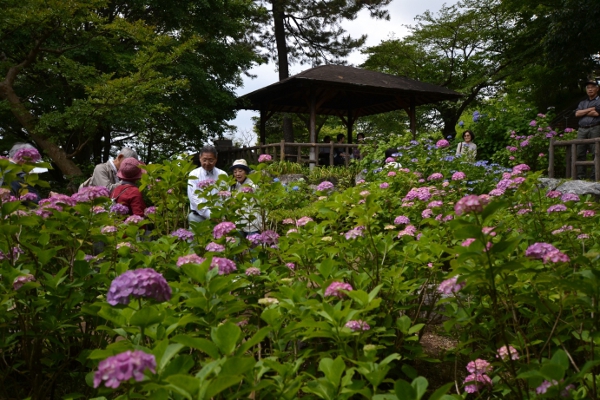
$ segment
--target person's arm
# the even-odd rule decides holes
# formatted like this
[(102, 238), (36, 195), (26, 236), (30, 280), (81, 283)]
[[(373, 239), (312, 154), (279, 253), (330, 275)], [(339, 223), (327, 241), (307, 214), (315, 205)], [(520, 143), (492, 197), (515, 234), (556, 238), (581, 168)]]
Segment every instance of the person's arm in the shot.
[(589, 108), (576, 110), (575, 115), (578, 118), (586, 116), (590, 116), (594, 117), (599, 115), (594, 106)]
[(112, 175), (109, 170), (111, 167), (107, 164), (98, 164), (94, 169), (92, 177), (91, 186), (102, 186), (108, 188), (109, 192), (113, 190), (113, 188), (119, 185), (114, 182)]
[(143, 200), (143, 196), (139, 190), (136, 190), (133, 194), (131, 199), (130, 202), (130, 208), (132, 212), (133, 215), (144, 216), (144, 212), (146, 208), (146, 206)]
[(456, 153), (455, 155), (457, 156), (461, 155), (462, 147), (462, 142), (460, 142), (457, 146)]

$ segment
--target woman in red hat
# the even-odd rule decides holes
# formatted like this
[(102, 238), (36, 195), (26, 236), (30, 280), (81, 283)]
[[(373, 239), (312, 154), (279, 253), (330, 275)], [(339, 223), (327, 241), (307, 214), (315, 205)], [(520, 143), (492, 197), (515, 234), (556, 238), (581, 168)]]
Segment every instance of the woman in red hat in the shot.
[(121, 179), (121, 184), (114, 189), (111, 194), (111, 198), (116, 202), (124, 205), (129, 208), (129, 215), (137, 215), (143, 217), (146, 207), (141, 193), (137, 186), (138, 181), (141, 177), (143, 172), (139, 166), (144, 164), (134, 158), (127, 158), (122, 161), (119, 169), (117, 173), (118, 178)]

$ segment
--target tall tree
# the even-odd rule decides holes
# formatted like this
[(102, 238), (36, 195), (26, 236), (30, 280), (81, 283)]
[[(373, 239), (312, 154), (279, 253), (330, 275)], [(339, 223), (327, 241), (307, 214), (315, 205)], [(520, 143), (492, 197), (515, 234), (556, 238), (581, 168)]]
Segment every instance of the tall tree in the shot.
[[(402, 39), (393, 39), (384, 41), (378, 45), (364, 50), (368, 57), (362, 67), (396, 75), (400, 75), (449, 88), (464, 94), (463, 98), (457, 102), (441, 102), (430, 106), (438, 113), (443, 123), (443, 132), (445, 136), (455, 134), (455, 127), (461, 115), (466, 109), (491, 92), (497, 90), (518, 67), (520, 60), (507, 57), (507, 49), (513, 34), (509, 28), (511, 23), (510, 14), (499, 8), (500, 0), (487, 0), (479, 1), (465, 0), (451, 6), (443, 6), (441, 10), (435, 14), (428, 11), (417, 17), (417, 24), (410, 27), (410, 34)], [(426, 112), (420, 115), (431, 115)]]
[[(266, 56), (276, 62), (279, 74), (279, 80), (283, 80), (289, 77), (289, 65), (296, 62), (303, 64), (319, 65), (323, 63), (343, 63), (343, 58), (355, 49), (363, 45), (366, 39), (366, 35), (353, 39), (341, 26), (341, 21), (355, 19), (358, 13), (364, 9), (368, 10), (372, 18), (389, 19), (387, 11), (383, 9), (392, 0), (374, 0), (366, 1), (344, 0), (258, 0), (267, 11), (270, 18), (262, 21), (262, 29), (259, 33), (259, 42), (267, 49)], [(292, 121), (288, 116), (283, 119), (284, 139), (293, 143), (294, 137)]]
[(235, 101), (234, 88), (242, 83), (239, 75), (259, 60), (247, 38), (259, 10), (251, 0), (224, 1), (182, 0), (174, 3), (163, 0), (77, 0), (66, 2), (59, 0), (3, 0), (0, 22), (0, 116), (2, 136), (35, 142), (52, 160), (64, 175), (79, 175), (81, 170), (75, 161), (90, 162), (90, 152), (96, 161), (107, 158), (112, 146), (140, 141), (145, 145), (170, 135), (170, 148), (199, 145), (207, 136), (219, 134), (234, 115)]

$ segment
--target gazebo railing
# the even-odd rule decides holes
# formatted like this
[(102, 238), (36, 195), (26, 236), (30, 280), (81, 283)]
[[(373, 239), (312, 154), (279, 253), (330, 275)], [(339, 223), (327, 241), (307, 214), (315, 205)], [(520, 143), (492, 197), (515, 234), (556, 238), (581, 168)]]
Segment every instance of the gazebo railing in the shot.
[[(274, 161), (280, 160), (294, 161), (298, 163), (319, 166), (323, 164), (323, 160), (327, 160), (329, 165), (334, 165), (334, 149), (344, 148), (344, 153), (348, 155), (344, 159), (344, 165), (348, 167), (351, 157), (352, 149), (361, 147), (360, 144), (315, 143), (295, 143), (280, 141), (282, 142), (255, 146), (238, 148), (232, 148), (225, 151), (229, 163), (239, 158), (243, 158), (252, 163), (256, 163), (260, 154), (270, 154)], [(285, 150), (295, 149), (292, 155)], [(320, 151), (328, 148), (329, 152), (322, 152)], [(322, 155), (329, 153), (326, 157)]]
[[(565, 178), (576, 179), (576, 170), (577, 166), (583, 166), (587, 168), (589, 166), (594, 166), (595, 174), (595, 179), (597, 182), (600, 178), (600, 138), (588, 139), (577, 139), (562, 141), (557, 141), (551, 137), (549, 151), (549, 163), (548, 174), (549, 178), (555, 178), (555, 172), (554, 168), (555, 148), (557, 146), (567, 146), (566, 157), (566, 161)], [(594, 161), (577, 161), (577, 145), (590, 145), (594, 144)]]

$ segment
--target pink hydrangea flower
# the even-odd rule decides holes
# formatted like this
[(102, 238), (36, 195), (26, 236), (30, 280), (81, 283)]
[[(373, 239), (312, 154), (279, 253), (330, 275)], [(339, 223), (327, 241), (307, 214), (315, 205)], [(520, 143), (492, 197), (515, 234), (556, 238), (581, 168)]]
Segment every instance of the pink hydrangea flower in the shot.
[(487, 386), (491, 388), (492, 384), (491, 378), (485, 374), (470, 374), (465, 378), (463, 383), (465, 386), (465, 391), (468, 393), (474, 393), (479, 391)]
[(236, 229), (236, 225), (234, 223), (230, 222), (221, 222), (214, 227), (213, 232), (213, 236), (216, 240), (222, 237), (227, 235), (230, 232)]
[(579, 196), (576, 194), (570, 193), (566, 193), (562, 195), (561, 200), (561, 201), (565, 202), (570, 201), (579, 202), (580, 200)]
[(453, 174), (451, 179), (454, 181), (461, 180), (462, 180), (466, 179), (466, 175), (464, 172), (458, 171)]
[(438, 148), (445, 148), (450, 146), (450, 143), (446, 140), (444, 139), (442, 139), (437, 141), (436, 146)]
[(207, 179), (200, 181), (197, 183), (197, 187), (200, 189), (204, 189), (214, 184), (215, 182), (215, 180), (211, 179)]
[(557, 198), (562, 196), (562, 192), (558, 191), (551, 190), (553, 191), (547, 191), (546, 197), (551, 198)]
[(272, 160), (272, 156), (268, 154), (261, 154), (258, 159), (259, 164), (260, 163), (273, 161)]
[(335, 296), (341, 298), (345, 296), (345, 295), (342, 291), (342, 290), (347, 291), (352, 291), (353, 289), (351, 285), (347, 283), (341, 282), (332, 282), (326, 289), (324, 293), (325, 298), (326, 297), (331, 296)]
[(443, 175), (441, 173), (437, 173), (437, 172), (432, 174), (426, 179), (429, 181), (441, 180), (443, 179)]
[(295, 268), (295, 263), (289, 262), (291, 263), (286, 263), (286, 267), (290, 269), (290, 270), (294, 270)]
[(589, 218), (595, 216), (596, 212), (592, 210), (582, 210), (577, 214), (583, 216), (585, 218)]
[(476, 360), (469, 362), (466, 367), (467, 371), (471, 373), (480, 374), (484, 374), (484, 373), (488, 374), (492, 372), (493, 368), (491, 364), (487, 361), (482, 359), (476, 359)]
[(471, 245), (472, 243), (476, 241), (476, 239), (474, 238), (469, 238), (465, 240), (461, 243), (462, 248), (463, 247), (467, 247)]
[(26, 283), (35, 281), (35, 277), (31, 274), (24, 274), (26, 275), (21, 275), (15, 278), (13, 282), (13, 288), (15, 291), (18, 290)]
[(548, 207), (547, 212), (549, 213), (566, 211), (567, 209), (567, 207), (563, 204), (558, 204)]
[(334, 184), (328, 181), (323, 181), (317, 186), (316, 190), (319, 191), (326, 191), (334, 188)]
[(205, 248), (206, 251), (215, 252), (221, 252), (225, 251), (225, 246), (222, 245), (214, 242), (211, 242), (207, 244)]
[(455, 211), (456, 215), (460, 215), (465, 214), (471, 212), (482, 212), (484, 206), (489, 202), (486, 199), (476, 195), (469, 195), (460, 199), (455, 205)]
[(389, 188), (389, 183), (385, 182), (382, 183), (378, 186), (382, 189), (386, 189)]
[(251, 267), (247, 269), (246, 268), (245, 274), (248, 276), (256, 276), (261, 274), (261, 270), (255, 267)]
[(349, 320), (344, 326), (348, 328), (355, 332), (358, 331), (366, 331), (370, 330), (370, 327), (365, 321), (361, 320)]
[(312, 218), (305, 216), (297, 220), (296, 225), (299, 227), (304, 226), (310, 222), (313, 222), (314, 220)]
[(437, 289), (441, 294), (450, 295), (459, 291), (467, 284), (464, 282), (457, 283), (458, 276), (455, 276), (449, 279), (448, 279), (441, 282)]
[(388, 177), (392, 177), (396, 176), (396, 172), (394, 171), (389, 171), (387, 175)]
[(518, 352), (514, 347), (509, 345), (507, 349), (507, 346), (503, 346), (497, 350), (497, 353), (496, 358), (498, 358), (504, 360), (508, 360), (509, 358), (512, 360), (518, 360), (519, 356)]
[(433, 211), (430, 209), (424, 209), (421, 214), (422, 218), (426, 219), (427, 218), (431, 218), (433, 215)]
[(17, 164), (24, 164), (25, 162), (36, 163), (41, 160), (41, 156), (37, 149), (29, 147), (30, 148), (22, 148), (17, 151), (11, 159)]
[(397, 237), (399, 238), (403, 236), (413, 236), (413, 238), (416, 234), (416, 227), (413, 225), (407, 225), (404, 230), (403, 230), (399, 232)]
[(177, 267), (180, 267), (185, 264), (202, 264), (205, 260), (206, 259), (201, 257), (196, 254), (190, 254), (188, 255), (179, 257), (177, 263), (176, 262)]

